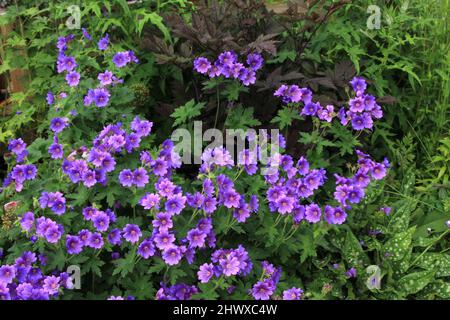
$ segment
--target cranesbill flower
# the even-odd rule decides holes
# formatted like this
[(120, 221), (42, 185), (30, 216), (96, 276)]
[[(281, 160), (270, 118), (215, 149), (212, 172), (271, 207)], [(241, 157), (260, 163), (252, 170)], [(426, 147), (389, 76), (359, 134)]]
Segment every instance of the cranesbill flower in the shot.
[(82, 242), (78, 236), (75, 236), (67, 235), (66, 240), (66, 248), (68, 253), (71, 254), (78, 254), (82, 251), (83, 247), (83, 243)]
[(320, 221), (321, 214), (321, 210), (319, 206), (315, 204), (311, 204), (307, 206), (306, 205), (305, 215), (305, 219), (310, 222), (312, 223), (316, 223)]
[(169, 196), (165, 204), (165, 208), (168, 213), (175, 214), (179, 214), (184, 209), (186, 201), (186, 197), (181, 195), (182, 194), (175, 194), (177, 195)]
[(205, 263), (201, 265), (198, 272), (197, 271), (198, 278), (201, 283), (207, 283), (213, 277), (214, 273), (213, 269), (215, 265), (211, 264)]
[(25, 212), (20, 221), (21, 226), (24, 231), (29, 231), (34, 225), (34, 213), (32, 212)]
[(142, 235), (142, 233), (139, 227), (140, 226), (138, 226), (134, 224), (126, 224), (126, 225), (123, 229), (123, 235), (124, 239), (133, 244), (139, 241), (139, 239)]
[(6, 265), (4, 265), (0, 267), (0, 284), (2, 284), (6, 285), (12, 283), (12, 282), (16, 275), (15, 268), (12, 266)]
[(202, 74), (206, 74), (209, 70), (211, 68), (211, 64), (207, 58), (201, 57), (199, 57), (194, 60), (194, 69), (198, 72)]
[(76, 87), (79, 83), (80, 78), (80, 74), (74, 71), (68, 73), (65, 78), (67, 82), (70, 87)]
[(50, 295), (54, 295), (58, 293), (60, 286), (60, 277), (52, 276), (46, 276), (43, 282), (43, 289)]
[(50, 123), (50, 128), (53, 132), (58, 133), (62, 132), (68, 125), (68, 119), (66, 118), (62, 118), (56, 117), (58, 118), (53, 118)]
[(172, 234), (166, 231), (161, 231), (160, 233), (156, 234), (155, 238), (154, 236), (154, 241), (156, 245), (159, 249), (164, 250), (172, 246), (175, 240), (175, 236)]
[(178, 264), (182, 257), (182, 254), (180, 248), (175, 246), (171, 246), (163, 252), (162, 257), (168, 266), (169, 265), (174, 265)]
[(222, 195), (223, 201), (224, 206), (228, 208), (237, 208), (239, 207), (240, 199), (241, 198), (240, 194), (233, 190), (228, 190)]
[(374, 179), (379, 180), (383, 179), (386, 175), (386, 169), (384, 165), (380, 164), (375, 164), (377, 165), (374, 165), (371, 171), (371, 174)]
[(111, 84), (112, 82), (113, 73), (111, 71), (105, 70), (105, 72), (98, 75), (98, 80), (99, 80), (101, 85), (104, 86)]
[(134, 170), (133, 175), (133, 184), (135, 184), (137, 188), (142, 188), (148, 183), (149, 179), (149, 178), (145, 169), (143, 168), (138, 168)]
[(104, 37), (99, 40), (98, 44), (98, 48), (100, 51), (104, 51), (108, 48), (109, 40), (109, 36), (107, 32)]
[(132, 171), (128, 169), (124, 169), (126, 170), (122, 170), (119, 175), (119, 181), (122, 186), (126, 187), (130, 187), (133, 185), (134, 181), (134, 176)]
[(283, 215), (287, 213), (291, 213), (294, 208), (294, 200), (292, 197), (282, 196), (284, 197), (280, 197), (277, 201), (278, 212)]
[(303, 294), (303, 290), (298, 288), (293, 287), (293, 288), (288, 289), (283, 291), (283, 300), (301, 300)]
[(9, 150), (15, 154), (18, 155), (25, 151), (26, 149), (26, 143), (20, 138), (18, 139), (14, 139), (10, 140), (8, 146), (8, 150)]
[(226, 51), (226, 52), (221, 53), (218, 58), (219, 63), (224, 66), (230, 66), (236, 62), (237, 60), (237, 54), (234, 52), (230, 51)]
[(247, 60), (246, 61), (250, 68), (255, 71), (259, 70), (262, 66), (264, 61), (263, 57), (260, 54), (256, 53), (252, 53), (247, 56)]
[(155, 254), (155, 249), (153, 244), (151, 240), (149, 239), (145, 239), (140, 245), (137, 251), (137, 253), (145, 259), (147, 259)]
[(195, 248), (196, 247), (201, 248), (205, 246), (206, 233), (203, 232), (198, 229), (191, 229), (187, 234), (187, 238), (189, 241), (189, 245), (191, 248)]
[(46, 96), (46, 101), (48, 105), (52, 105), (54, 102), (54, 96), (52, 92), (50, 91), (49, 91)]
[(326, 205), (324, 209), (324, 217), (325, 221), (329, 224), (334, 224), (334, 208), (328, 205)]
[(233, 255), (229, 255), (223, 259), (219, 259), (219, 263), (222, 269), (222, 273), (226, 276), (230, 276), (238, 274), (240, 270), (239, 265), (240, 267), (240, 263), (238, 259)]
[(363, 78), (359, 77), (354, 77), (350, 82), (351, 85), (353, 89), (357, 94), (358, 95), (364, 93), (367, 87), (367, 83), (366, 82)]
[(46, 239), (49, 243), (57, 243), (61, 237), (62, 236), (62, 232), (60, 228), (58, 226), (54, 225), (55, 226), (51, 226), (46, 230), (44, 235)]
[(336, 207), (335, 209), (334, 207), (333, 218), (333, 223), (336, 224), (340, 225), (340, 224), (344, 223), (347, 217), (347, 215), (345, 211), (341, 208), (340, 207)]
[(65, 199), (58, 199), (60, 200), (56, 200), (51, 208), (51, 209), (55, 214), (60, 215), (64, 214), (66, 209)]
[(93, 102), (95, 103), (97, 107), (104, 107), (108, 104), (110, 96), (110, 95), (109, 91), (105, 88), (96, 88), (98, 89), (94, 89), (92, 93), (93, 98)]
[(310, 102), (306, 104), (305, 105), (302, 110), (301, 114), (303, 115), (307, 115), (312, 116), (316, 115), (316, 114), (319, 109), (319, 104), (317, 103)]
[(217, 208), (217, 201), (215, 197), (209, 196), (205, 198), (203, 202), (202, 208), (205, 212), (209, 214), (214, 212)]
[(358, 130), (362, 130), (364, 129), (366, 125), (365, 118), (361, 115), (354, 115), (352, 118), (352, 125), (353, 129)]
[(250, 291), (253, 297), (257, 300), (269, 300), (274, 291), (274, 285), (272, 284), (270, 279), (266, 279), (266, 280), (257, 282)]
[(355, 113), (360, 113), (364, 111), (365, 109), (365, 103), (363, 97), (356, 97), (352, 99), (351, 98), (349, 102), (350, 110), (351, 111)]
[(109, 226), (110, 220), (109, 216), (104, 212), (102, 211), (97, 211), (92, 220), (93, 222), (94, 227), (98, 230), (97, 231), (103, 232), (107, 230)]
[(62, 145), (58, 143), (54, 143), (49, 146), (48, 151), (52, 159), (59, 159), (63, 158), (63, 154), (64, 154)]
[(155, 218), (152, 222), (153, 227), (159, 230), (159, 232), (165, 232), (169, 229), (173, 227), (173, 222), (171, 218), (172, 215), (168, 213), (164, 212), (160, 212), (156, 214)]
[(364, 191), (363, 189), (356, 186), (352, 186), (350, 189), (350, 190), (347, 197), (348, 201), (352, 203), (359, 203), (364, 196)]
[(159, 208), (160, 196), (157, 194), (151, 193), (147, 193), (140, 199), (139, 204), (145, 208), (143, 209), (149, 210), (153, 208), (157, 209)]
[(122, 239), (121, 230), (116, 228), (117, 229), (114, 229), (109, 233), (107, 237), (109, 242), (113, 245), (120, 245), (122, 242), (121, 237)]
[(87, 245), (92, 248), (96, 249), (100, 249), (103, 247), (104, 243), (104, 241), (102, 235), (99, 233), (91, 233), (89, 237)]
[(130, 63), (130, 58), (127, 52), (118, 52), (113, 56), (112, 60), (116, 66), (116, 67), (121, 68), (125, 66), (129, 61)]

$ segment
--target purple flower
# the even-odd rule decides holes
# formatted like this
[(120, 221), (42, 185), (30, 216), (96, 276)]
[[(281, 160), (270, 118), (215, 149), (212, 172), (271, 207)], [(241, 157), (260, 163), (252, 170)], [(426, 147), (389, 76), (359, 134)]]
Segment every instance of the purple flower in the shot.
[(188, 245), (192, 248), (196, 248), (195, 247), (201, 248), (205, 246), (206, 233), (204, 233), (198, 229), (191, 229), (187, 234), (187, 240), (188, 238), (190, 244)]
[(306, 205), (305, 215), (305, 219), (310, 222), (312, 223), (316, 223), (320, 221), (321, 214), (321, 210), (319, 206), (315, 204), (311, 204), (307, 206)]
[(219, 260), (219, 263), (222, 269), (222, 273), (226, 276), (230, 276), (238, 274), (240, 270), (240, 263), (238, 259), (238, 258), (233, 255), (229, 255), (225, 258)]
[(140, 228), (137, 225), (133, 224), (126, 224), (126, 225), (123, 229), (123, 237), (129, 242), (133, 244), (137, 242), (142, 235)]
[(155, 249), (153, 244), (151, 240), (147, 239), (148, 240), (144, 240), (140, 245), (137, 251), (139, 255), (143, 257), (145, 259), (147, 259), (155, 254)]
[(375, 167), (374, 165), (371, 171), (371, 174), (374, 179), (379, 180), (383, 179), (386, 175), (386, 169), (384, 165), (380, 164), (376, 164)]
[(276, 203), (278, 208), (278, 212), (283, 215), (287, 213), (291, 213), (294, 208), (294, 199), (290, 197), (284, 196), (283, 196), (279, 198)]
[(101, 51), (107, 50), (109, 41), (109, 36), (107, 32), (104, 37), (99, 40), (98, 45), (98, 49)]
[(126, 170), (122, 170), (119, 175), (119, 181), (122, 186), (126, 187), (130, 187), (133, 185), (134, 181), (134, 176), (132, 171), (128, 169), (124, 169)]
[(68, 253), (71, 254), (78, 254), (82, 251), (83, 245), (83, 244), (79, 237), (77, 236), (75, 236), (67, 235), (66, 240), (66, 248)]
[(157, 247), (162, 250), (169, 249), (167, 248), (172, 247), (175, 240), (175, 236), (172, 234), (166, 231), (161, 231), (161, 232), (157, 234), (154, 238), (154, 241)]
[(32, 212), (25, 212), (20, 221), (21, 226), (24, 231), (30, 231), (34, 224), (34, 213)]
[(227, 190), (223, 195), (223, 203), (225, 207), (230, 208), (238, 208), (240, 203), (240, 200), (241, 196), (236, 191), (232, 190)]
[(177, 195), (169, 196), (165, 204), (165, 208), (168, 213), (175, 214), (180, 214), (183, 209), (184, 209), (186, 200), (186, 197), (182, 196), (180, 195), (182, 194), (175, 194)]
[(60, 118), (56, 117), (58, 118), (53, 118), (50, 123), (50, 128), (53, 132), (58, 133), (62, 132), (68, 125), (68, 119), (66, 118)]
[(108, 90), (104, 88), (98, 88), (93, 90), (92, 95), (93, 102), (95, 103), (97, 107), (104, 107), (108, 104), (110, 96), (110, 94)]
[(63, 154), (64, 154), (62, 145), (57, 143), (52, 143), (48, 149), (49, 154), (50, 154), (52, 159), (59, 159), (63, 158)]
[(55, 225), (47, 228), (44, 235), (46, 239), (49, 243), (57, 243), (61, 237), (62, 235), (61, 229), (56, 225)]
[(199, 279), (201, 283), (207, 283), (211, 279), (214, 274), (213, 267), (214, 269), (214, 265), (212, 264), (204, 263), (204, 264), (200, 266), (198, 273), (197, 271), (198, 279)]
[(353, 268), (351, 268), (345, 273), (347, 277), (352, 278), (356, 278), (357, 274), (357, 270), (356, 269), (352, 267)]
[(70, 87), (76, 87), (79, 83), (80, 78), (80, 74), (74, 71), (68, 73), (65, 78), (67, 82)]
[(44, 280), (43, 289), (50, 295), (54, 295), (58, 293), (60, 286), (60, 277), (52, 276), (47, 276)]
[(89, 237), (87, 245), (92, 248), (96, 249), (100, 249), (103, 247), (104, 243), (104, 241), (102, 235), (99, 233), (91, 233)]
[(149, 179), (149, 178), (145, 169), (143, 168), (138, 168), (134, 170), (133, 175), (133, 182), (138, 188), (142, 188), (148, 183)]
[(359, 95), (358, 93), (362, 94), (366, 89), (367, 85), (365, 80), (362, 78), (358, 77), (354, 77), (350, 82), (350, 83), (352, 86), (354, 91)]
[(172, 246), (162, 252), (164, 253), (162, 255), (162, 256), (167, 265), (174, 265), (178, 264), (182, 257), (182, 254), (179, 248), (180, 247)]
[(11, 266), (7, 265), (4, 265), (0, 267), (0, 284), (2, 284), (6, 285), (12, 283), (12, 282), (16, 275), (15, 268)]
[(103, 232), (107, 230), (109, 226), (110, 220), (109, 216), (104, 212), (102, 211), (97, 211), (92, 220), (93, 222), (94, 227), (98, 230), (97, 231)]
[(209, 69), (211, 68), (211, 64), (208, 60), (208, 59), (203, 57), (199, 57), (194, 60), (194, 69), (198, 72), (202, 74), (204, 74), (208, 73)]
[(105, 72), (98, 75), (98, 80), (99, 80), (101, 85), (104, 86), (108, 85), (112, 83), (113, 74), (111, 71), (105, 70)]
[(345, 222), (346, 218), (347, 218), (347, 214), (346, 213), (342, 208), (338, 207), (336, 208), (334, 208), (333, 216), (332, 220), (334, 224), (338, 224), (339, 225)]
[(108, 241), (113, 245), (120, 245), (122, 242), (121, 237), (122, 239), (121, 230), (117, 229), (113, 229), (108, 235)]
[(269, 300), (274, 291), (273, 285), (270, 280), (265, 280), (263, 281), (259, 281), (255, 284), (251, 290), (251, 293), (253, 297), (257, 300)]
[(237, 54), (231, 51), (227, 51), (220, 54), (218, 58), (219, 63), (224, 66), (230, 66), (236, 62), (237, 60)]
[(149, 210), (153, 208), (157, 209), (159, 208), (160, 196), (157, 194), (151, 193), (147, 193), (140, 199), (139, 204), (145, 208), (143, 209)]
[(116, 67), (121, 68), (125, 66), (130, 60), (129, 54), (126, 52), (118, 52), (113, 56), (112, 60), (116, 66)]
[(153, 226), (159, 230), (161, 232), (165, 232), (169, 229), (173, 227), (173, 222), (171, 218), (171, 214), (165, 212), (161, 212), (156, 214), (155, 218), (152, 222)]
[(352, 117), (352, 125), (353, 129), (358, 130), (363, 130), (366, 126), (366, 119), (362, 116), (360, 115), (356, 115)]
[(256, 53), (252, 53), (247, 56), (247, 60), (246, 61), (250, 68), (255, 71), (259, 70), (262, 66), (264, 61), (263, 57), (260, 54)]
[(283, 300), (301, 300), (303, 294), (303, 290), (298, 288), (292, 287), (294, 288), (288, 289), (283, 291)]
[(52, 92), (50, 91), (49, 91), (46, 96), (46, 101), (48, 105), (52, 105), (54, 102), (54, 96)]

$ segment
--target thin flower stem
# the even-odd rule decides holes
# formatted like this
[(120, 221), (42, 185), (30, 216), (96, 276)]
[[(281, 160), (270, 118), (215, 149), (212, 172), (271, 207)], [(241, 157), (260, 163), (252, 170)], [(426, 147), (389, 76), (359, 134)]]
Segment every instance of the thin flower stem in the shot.
[(218, 120), (219, 113), (220, 107), (220, 95), (219, 88), (217, 85), (216, 90), (216, 99), (217, 103), (215, 119), (214, 126), (214, 128), (216, 128)]
[(448, 229), (444, 232), (434, 241), (410, 264), (410, 268), (415, 265), (426, 252), (434, 245), (438, 242), (446, 235), (450, 232), (450, 229)]

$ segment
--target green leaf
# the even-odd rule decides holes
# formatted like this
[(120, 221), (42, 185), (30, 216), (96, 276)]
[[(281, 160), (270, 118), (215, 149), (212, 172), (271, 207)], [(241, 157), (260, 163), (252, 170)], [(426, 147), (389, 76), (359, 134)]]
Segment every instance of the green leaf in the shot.
[(197, 116), (198, 116), (202, 113), (201, 112), (205, 105), (204, 103), (195, 103), (194, 99), (190, 100), (186, 104), (175, 109), (173, 113), (171, 115), (172, 118), (176, 118), (173, 124), (173, 128), (181, 124), (183, 124)]
[[(442, 253), (426, 253), (421, 256), (415, 264), (417, 266), (426, 269), (432, 269), (436, 270), (436, 277), (445, 277), (450, 276), (450, 255)], [(415, 257), (413, 255), (413, 260)]]
[(397, 287), (399, 291), (401, 291), (407, 295), (414, 294), (421, 290), (432, 281), (435, 274), (435, 270), (431, 269), (430, 270), (422, 271), (409, 274), (401, 278), (397, 283)]
[(245, 129), (260, 125), (262, 123), (253, 117), (253, 112), (254, 112), (253, 108), (246, 108), (239, 106), (231, 110), (225, 122), (225, 127), (232, 129)]
[(368, 263), (368, 258), (364, 252), (358, 240), (355, 236), (350, 229), (347, 229), (346, 235), (342, 252), (344, 258), (350, 266), (360, 266)]
[(411, 246), (412, 236), (415, 231), (415, 226), (405, 231), (395, 234), (392, 238), (387, 241), (383, 247), (383, 252), (385, 256), (389, 256), (389, 259), (393, 261), (400, 261), (405, 258), (407, 254), (411, 249), (410, 244)]
[(278, 115), (271, 120), (271, 123), (278, 123), (280, 131), (281, 130), (282, 130), (286, 127), (290, 126), (295, 119), (301, 119), (300, 115), (298, 111), (298, 110), (291, 108), (287, 106), (284, 106), (283, 108), (278, 111)]

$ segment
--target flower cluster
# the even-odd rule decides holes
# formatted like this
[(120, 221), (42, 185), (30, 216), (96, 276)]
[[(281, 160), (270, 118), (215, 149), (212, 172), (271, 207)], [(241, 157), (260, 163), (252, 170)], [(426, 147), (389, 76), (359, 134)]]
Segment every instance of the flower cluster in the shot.
[(359, 77), (355, 77), (350, 81), (356, 96), (349, 101), (349, 111), (343, 107), (336, 113), (333, 105), (327, 105), (324, 107), (318, 102), (313, 101), (312, 91), (307, 88), (301, 88), (296, 85), (282, 85), (274, 92), (274, 96), (281, 98), (283, 102), (287, 104), (294, 103), (302, 103), (303, 106), (300, 114), (304, 116), (311, 116), (319, 118), (322, 121), (331, 122), (334, 117), (338, 117), (342, 125), (346, 126), (350, 122), (354, 130), (372, 129), (373, 125), (373, 118), (378, 119), (382, 118), (383, 114), (381, 107), (377, 104), (374, 96), (365, 93), (367, 86), (365, 80)]
[(281, 275), (281, 267), (275, 268), (273, 265), (266, 261), (263, 261), (261, 264), (263, 271), (262, 279), (255, 284), (250, 291), (251, 295), (257, 300), (269, 300), (272, 295), (273, 295), (275, 291)]
[(14, 183), (15, 189), (18, 192), (22, 191), (24, 182), (28, 180), (34, 180), (37, 175), (37, 169), (35, 165), (31, 164), (22, 164), (26, 158), (28, 154), (27, 147), (26, 143), (20, 138), (18, 139), (13, 139), (9, 142), (8, 146), (8, 150), (16, 155), (16, 162), (17, 164), (7, 176), (3, 182), (2, 188), (8, 187), (12, 183)]
[(156, 300), (190, 300), (193, 295), (199, 292), (197, 287), (181, 283), (168, 287), (161, 283), (161, 288), (157, 291), (156, 296)]
[(211, 258), (211, 263), (205, 263), (201, 265), (197, 274), (198, 278), (201, 283), (206, 283), (210, 281), (212, 277), (218, 278), (222, 276), (227, 277), (239, 275), (242, 276), (249, 274), (253, 266), (252, 262), (250, 260), (248, 253), (241, 244), (237, 249), (219, 249), (213, 252)]
[(256, 72), (261, 69), (264, 62), (263, 57), (257, 53), (251, 53), (247, 55), (246, 66), (238, 61), (238, 55), (232, 51), (227, 51), (220, 54), (217, 60), (212, 64), (206, 57), (199, 57), (194, 60), (194, 70), (202, 74), (207, 74), (211, 79), (219, 76), (223, 76), (226, 78), (231, 78), (238, 79), (243, 85), (248, 86), (256, 82)]
[(383, 113), (381, 107), (378, 105), (374, 96), (365, 93), (367, 86), (366, 81), (362, 78), (356, 77), (349, 81), (355, 93), (355, 97), (349, 100), (349, 108), (346, 112), (345, 108), (341, 108), (338, 114), (340, 120), (343, 125), (347, 125), (350, 121), (354, 130), (373, 129), (373, 119), (379, 119), (383, 117)]
[[(82, 182), (88, 189), (98, 183), (106, 185), (107, 181), (107, 173), (114, 171), (116, 165), (116, 161), (113, 155), (119, 154), (123, 151), (130, 153), (135, 149), (139, 148), (141, 139), (149, 135), (153, 124), (146, 120), (141, 120), (137, 116), (131, 123), (131, 128), (132, 132), (129, 134), (123, 129), (121, 124), (106, 126), (93, 141), (93, 146), (89, 151), (86, 147), (82, 150), (82, 154), (87, 154), (86, 159), (76, 159), (77, 152), (71, 153), (63, 162), (62, 169), (64, 174), (68, 175), (70, 179), (73, 183)], [(134, 171), (134, 173), (129, 170), (122, 171), (119, 175), (119, 179), (122, 185), (129, 186), (136, 185), (142, 188), (148, 181), (148, 177), (145, 169), (139, 168)]]
[(51, 209), (55, 214), (60, 215), (64, 214), (66, 210), (66, 200), (61, 192), (43, 192), (42, 193), (39, 199), (39, 203), (41, 208), (51, 208)]
[(70, 289), (73, 287), (72, 280), (66, 272), (48, 276), (44, 275), (38, 265), (38, 259), (35, 253), (26, 250), (20, 257), (16, 259), (13, 265), (4, 265), (0, 266), (0, 300), (49, 300), (50, 298), (57, 297), (62, 289)]
[(365, 190), (372, 179), (379, 180), (384, 178), (390, 165), (388, 160), (386, 159), (381, 163), (376, 162), (368, 155), (358, 150), (356, 152), (358, 156), (357, 170), (354, 176), (350, 178), (346, 178), (335, 174), (337, 185), (334, 193), (334, 197), (343, 207), (350, 208), (349, 203), (359, 203), (365, 195)]

